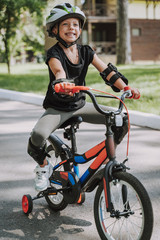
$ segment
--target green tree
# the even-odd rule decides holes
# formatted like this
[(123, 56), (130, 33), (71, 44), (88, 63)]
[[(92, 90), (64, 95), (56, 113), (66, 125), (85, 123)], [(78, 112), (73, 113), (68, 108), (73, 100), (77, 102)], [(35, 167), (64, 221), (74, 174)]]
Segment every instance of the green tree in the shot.
[[(42, 24), (43, 15), (43, 11), (47, 3), (47, 0), (1, 0), (0, 5), (0, 31), (2, 38), (3, 43), (4, 41), (5, 53), (5, 57), (8, 68), (8, 73), (10, 73), (10, 66), (11, 46), (11, 42), (15, 40), (17, 32), (18, 26), (19, 25), (23, 15), (26, 11), (29, 11), (30, 15), (35, 17), (35, 15), (37, 16), (37, 20), (38, 24)], [(24, 20), (24, 24), (25, 26), (25, 22)]]
[(126, 64), (131, 62), (131, 52), (130, 33), (130, 26), (128, 16), (128, 0), (117, 0), (117, 35), (116, 50), (117, 60), (117, 64)]

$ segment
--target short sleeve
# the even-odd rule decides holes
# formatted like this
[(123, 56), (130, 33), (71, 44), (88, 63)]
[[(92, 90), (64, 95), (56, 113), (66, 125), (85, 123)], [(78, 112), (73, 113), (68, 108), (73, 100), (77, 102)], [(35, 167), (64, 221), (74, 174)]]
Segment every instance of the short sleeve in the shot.
[(93, 60), (95, 52), (90, 46), (86, 45), (86, 47), (88, 51), (89, 62), (90, 64)]
[(47, 52), (46, 61), (45, 62), (48, 66), (48, 60), (49, 62), (50, 58), (58, 58), (56, 59), (60, 60), (60, 55), (57, 49), (53, 46), (53, 47), (50, 48)]

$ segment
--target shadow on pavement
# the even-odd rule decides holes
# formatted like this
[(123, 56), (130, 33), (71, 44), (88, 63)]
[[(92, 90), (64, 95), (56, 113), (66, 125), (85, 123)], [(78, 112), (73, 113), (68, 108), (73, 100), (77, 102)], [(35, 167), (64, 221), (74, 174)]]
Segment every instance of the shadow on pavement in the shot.
[[(72, 236), (72, 240), (75, 239), (77, 234), (84, 231), (83, 227), (87, 227), (93, 224), (87, 220), (66, 216), (61, 215), (61, 213), (56, 213), (50, 210), (47, 206), (43, 206), (40, 204), (36, 204), (35, 208), (34, 208), (32, 213), (27, 216), (23, 213), (19, 206), (17, 209), (13, 209), (12, 206), (16, 206), (18, 202), (11, 201), (0, 202), (2, 208), (5, 213), (5, 217), (3, 219), (0, 224), (0, 240), (2, 236), (4, 240), (5, 239), (23, 239), (27, 240), (36, 239), (42, 239), (63, 240), (58, 236), (65, 234)], [(75, 235), (75, 238), (73, 238), (73, 235)]]

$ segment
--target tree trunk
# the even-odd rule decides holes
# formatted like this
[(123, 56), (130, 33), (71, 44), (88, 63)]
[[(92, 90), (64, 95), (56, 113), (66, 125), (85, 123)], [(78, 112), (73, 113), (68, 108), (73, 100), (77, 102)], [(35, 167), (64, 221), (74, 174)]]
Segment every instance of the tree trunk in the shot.
[(5, 14), (7, 16), (6, 21), (6, 31), (4, 35), (2, 37), (3, 43), (4, 41), (5, 49), (5, 55), (8, 71), (9, 75), (10, 73), (10, 44), (9, 46), (11, 34), (10, 32), (11, 26), (11, 16), (9, 11), (7, 7), (6, 9)]
[(117, 60), (117, 64), (126, 64), (131, 63), (131, 52), (130, 33), (130, 26), (128, 18), (128, 0), (117, 0), (117, 37), (116, 48)]
[(8, 38), (7, 40), (5, 36), (3, 39), (5, 48), (5, 56), (8, 70), (9, 75), (11, 71), (10, 70), (10, 56), (9, 43)]
[(10, 56), (9, 43), (8, 39), (4, 39), (5, 51), (6, 62), (7, 64), (8, 72), (10, 75)]

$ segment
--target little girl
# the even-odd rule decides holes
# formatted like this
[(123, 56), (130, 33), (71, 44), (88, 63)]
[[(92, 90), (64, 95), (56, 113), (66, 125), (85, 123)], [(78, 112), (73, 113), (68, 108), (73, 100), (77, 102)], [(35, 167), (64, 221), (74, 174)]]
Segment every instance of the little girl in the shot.
[[(88, 45), (80, 45), (76, 43), (80, 36), (86, 19), (84, 13), (79, 8), (68, 3), (64, 3), (56, 6), (51, 10), (50, 14), (47, 18), (46, 24), (48, 33), (50, 37), (54, 37), (59, 41), (47, 51), (47, 55), (46, 64), (48, 65), (50, 81), (48, 87), (48, 89), (43, 104), (45, 111), (35, 126), (31, 134), (28, 145), (28, 152), (38, 164), (35, 170), (36, 174), (35, 183), (35, 190), (40, 191), (45, 190), (49, 184), (49, 178), (51, 174), (52, 167), (46, 159), (46, 140), (52, 132), (59, 128), (60, 125), (73, 116), (80, 115), (83, 119), (84, 122), (99, 124), (105, 124), (104, 116), (97, 112), (92, 103), (86, 103), (84, 93), (75, 93), (74, 95), (67, 91), (60, 93), (56, 93), (54, 90), (54, 86), (58, 83), (62, 84), (62, 89), (66, 84), (77, 85), (85, 85), (85, 78), (88, 70), (88, 66), (91, 64), (99, 71), (106, 84), (111, 86), (114, 91), (118, 91), (123, 90), (128, 83), (128, 80), (121, 74), (117, 70), (110, 62), (107, 66)], [(114, 135), (115, 143), (119, 144), (127, 132), (127, 120), (124, 116), (123, 126), (114, 128)], [(140, 95), (139, 90), (131, 87), (131, 91), (135, 99), (138, 99)]]

